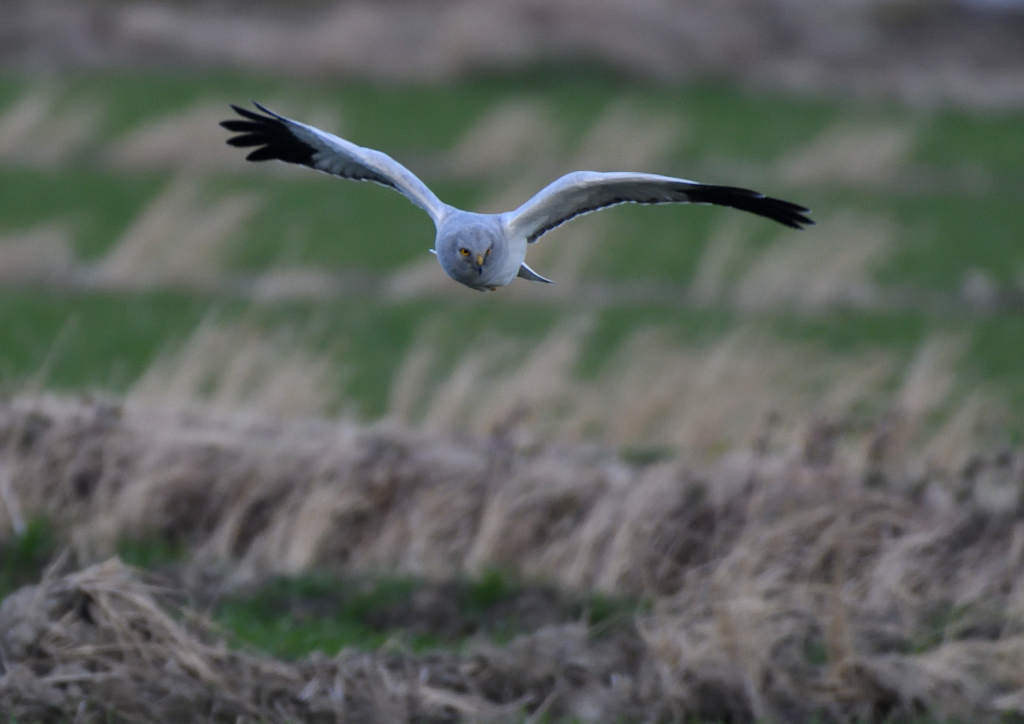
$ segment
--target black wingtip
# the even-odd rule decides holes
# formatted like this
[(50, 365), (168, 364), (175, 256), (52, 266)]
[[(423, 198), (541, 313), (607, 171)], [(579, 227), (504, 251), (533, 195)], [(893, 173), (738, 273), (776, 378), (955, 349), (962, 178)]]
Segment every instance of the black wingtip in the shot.
[(730, 207), (759, 215), (796, 230), (802, 230), (806, 227), (816, 225), (808, 215), (811, 210), (800, 205), (780, 199), (769, 197), (759, 192), (741, 188), (725, 186), (704, 185), (686, 192), (690, 200), (695, 203), (705, 203)]
[(236, 134), (227, 139), (228, 144), (237, 147), (248, 148), (257, 147), (245, 157), (248, 161), (257, 162), (271, 160), (278, 160), (312, 167), (314, 150), (311, 146), (295, 137), (285, 119), (252, 100), (253, 105), (263, 114), (232, 104), (228, 104), (241, 117), (220, 122), (220, 126)]
[(270, 110), (262, 105), (258, 102), (254, 100), (250, 99), (250, 101), (257, 109), (266, 114), (274, 118), (280, 119), (281, 117), (276, 113)]

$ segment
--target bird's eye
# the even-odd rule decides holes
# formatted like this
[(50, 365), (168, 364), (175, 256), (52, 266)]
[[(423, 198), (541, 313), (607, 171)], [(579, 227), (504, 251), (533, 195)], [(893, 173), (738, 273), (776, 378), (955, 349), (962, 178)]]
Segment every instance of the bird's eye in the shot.
[(486, 255), (489, 255), (491, 253), (491, 249), (490, 248), (486, 251)]
[(458, 251), (460, 251), (461, 255), (466, 256), (468, 257), (470, 254), (469, 250), (465, 248), (462, 248)]

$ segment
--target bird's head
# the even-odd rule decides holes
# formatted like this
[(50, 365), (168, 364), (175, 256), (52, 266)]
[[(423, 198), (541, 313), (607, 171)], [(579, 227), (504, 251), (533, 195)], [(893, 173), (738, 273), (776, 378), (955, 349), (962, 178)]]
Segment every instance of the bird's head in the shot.
[(500, 241), (497, 230), (485, 226), (463, 225), (452, 233), (442, 233), (438, 238), (437, 253), (440, 261), (446, 272), (456, 280), (473, 287), (486, 286), (496, 259), (499, 255)]
[(460, 260), (463, 264), (467, 264), (477, 275), (481, 275), (487, 263), (492, 252), (493, 245), (483, 239), (475, 238), (473, 239), (467, 239), (458, 245), (457, 252)]

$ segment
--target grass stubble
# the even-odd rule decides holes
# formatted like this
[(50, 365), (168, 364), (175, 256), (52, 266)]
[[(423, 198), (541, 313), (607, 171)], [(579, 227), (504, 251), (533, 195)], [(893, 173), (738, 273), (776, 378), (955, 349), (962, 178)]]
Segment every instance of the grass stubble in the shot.
[[(882, 413), (858, 423), (858, 404), (882, 390), (886, 365), (873, 358), (836, 363), (841, 386), (785, 395), (778, 374), (799, 364), (800, 355), (734, 340), (699, 353), (628, 343), (623, 353), (650, 387), (677, 394), (645, 396), (567, 377), (580, 336), (562, 329), (516, 369), (482, 371), (461, 390), (442, 378), (434, 394), (410, 372), (396, 386), (393, 415), (375, 426), (318, 418), (313, 390), (327, 383), (286, 341), (246, 342), (237, 329), (220, 330), (239, 357), (213, 379), (209, 359), (225, 359), (210, 324), (176, 358), (169, 357), (120, 402), (23, 395), (0, 406), (5, 536), (13, 536), (15, 520), (46, 518), (78, 565), (55, 565), (40, 582), (8, 597), (0, 608), (0, 702), (20, 721), (102, 720), (319, 721), (501, 720), (525, 715), (587, 720), (856, 721), (936, 719), (989, 720), (1024, 711), (1023, 526), (1019, 519), (1023, 456), (1011, 447), (988, 453), (976, 435), (987, 404), (973, 396), (934, 419), (950, 402), (962, 340), (934, 337), (910, 365)], [(227, 588), (324, 569), (359, 574), (387, 571), (442, 581), (500, 569), (567, 590), (647, 597), (628, 635), (597, 636), (585, 621), (547, 624), (502, 646), (479, 638), (454, 651), (415, 652), (400, 644), (282, 661), (248, 648), (226, 648), (224, 634), (176, 594), (110, 557), (122, 540), (157, 537), (189, 552), (182, 591), (213, 570)], [(484, 417), (468, 400), (485, 388), (496, 396)], [(607, 450), (628, 446), (667, 453), (618, 457)], [(257, 371), (297, 369), (271, 385)], [(595, 419), (618, 421), (594, 432)], [(161, 383), (177, 406), (160, 400)]]

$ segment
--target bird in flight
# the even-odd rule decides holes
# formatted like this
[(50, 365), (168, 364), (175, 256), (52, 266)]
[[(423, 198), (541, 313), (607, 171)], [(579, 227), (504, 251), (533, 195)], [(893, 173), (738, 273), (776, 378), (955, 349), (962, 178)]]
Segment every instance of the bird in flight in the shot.
[(383, 152), (363, 147), (316, 128), (279, 115), (254, 102), (260, 113), (231, 105), (240, 117), (224, 121), (219, 125), (236, 134), (226, 141), (232, 146), (255, 149), (246, 156), (249, 161), (279, 160), (312, 168), (345, 179), (374, 182), (400, 192), (429, 215), (437, 228), (433, 252), (449, 277), (473, 289), (488, 291), (510, 284), (517, 276), (532, 281), (552, 283), (526, 265), (526, 249), (546, 232), (578, 216), (623, 203), (653, 204), (686, 203), (722, 205), (753, 213), (795, 229), (814, 224), (807, 208), (747, 189), (703, 183), (648, 173), (575, 171), (557, 179), (513, 211), (496, 214), (468, 212), (444, 203), (412, 172)]

